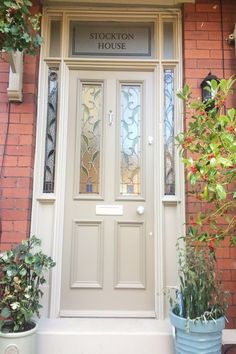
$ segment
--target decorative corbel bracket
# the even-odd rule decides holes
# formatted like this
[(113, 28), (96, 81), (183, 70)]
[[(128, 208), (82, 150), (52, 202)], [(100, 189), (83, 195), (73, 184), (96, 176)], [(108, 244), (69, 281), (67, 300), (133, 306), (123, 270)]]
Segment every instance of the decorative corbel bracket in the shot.
[(9, 86), (7, 90), (8, 98), (9, 102), (22, 102), (22, 90), (23, 70), (23, 53), (19, 51), (10, 53), (9, 54), (10, 69), (9, 76)]

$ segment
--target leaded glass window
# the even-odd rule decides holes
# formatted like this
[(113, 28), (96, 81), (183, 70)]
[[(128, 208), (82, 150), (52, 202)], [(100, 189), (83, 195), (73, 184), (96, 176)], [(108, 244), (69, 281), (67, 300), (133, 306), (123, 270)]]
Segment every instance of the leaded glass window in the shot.
[(90, 193), (99, 194), (100, 192), (100, 159), (102, 118), (103, 102), (103, 87), (102, 83), (82, 83), (82, 93), (81, 120), (80, 143), (80, 194), (92, 194)]
[(175, 143), (174, 138), (175, 134), (174, 121), (174, 69), (165, 69), (164, 72), (164, 163), (165, 171), (164, 169), (165, 181), (165, 195), (175, 195)]
[(120, 133), (120, 195), (128, 195), (137, 196), (141, 194), (141, 127), (142, 109), (141, 105), (142, 93), (142, 84), (121, 84), (121, 110)]
[(57, 117), (58, 93), (58, 68), (49, 68), (48, 75), (48, 91), (47, 114), (46, 138), (45, 147), (45, 157), (44, 174), (43, 193), (54, 193), (55, 173), (56, 146), (56, 139)]

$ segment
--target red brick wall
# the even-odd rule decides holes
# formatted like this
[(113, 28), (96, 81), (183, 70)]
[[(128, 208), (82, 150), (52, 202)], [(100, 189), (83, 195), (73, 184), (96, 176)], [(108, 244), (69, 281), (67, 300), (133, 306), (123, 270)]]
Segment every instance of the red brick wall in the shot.
[[(8, 103), (7, 92), (9, 73), (9, 65), (1, 59), (0, 62), (0, 174), (0, 203), (1, 251), (10, 248), (12, 244), (16, 243), (29, 236), (31, 213), (32, 187), (35, 141), (36, 120), (37, 106), (37, 97), (38, 57), (24, 56), (24, 63), (23, 86), (23, 103)], [(35, 4), (33, 11), (38, 13), (39, 7)]]
[[(192, 86), (194, 97), (201, 97), (200, 84), (210, 71), (219, 78), (227, 78), (236, 73), (236, 67), (235, 44), (230, 45), (227, 41), (229, 34), (233, 33), (234, 25), (236, 22), (236, 1), (231, 0), (196, 0), (195, 4), (185, 4), (183, 8), (183, 44), (184, 48), (183, 52), (184, 62), (184, 81), (188, 83)], [(228, 327), (236, 327), (236, 248), (228, 248), (227, 240), (218, 251), (217, 255), (220, 268), (222, 269), (225, 288), (231, 292), (229, 299), (229, 322)], [(187, 200), (186, 210), (187, 214), (187, 220), (190, 220), (194, 215), (194, 210), (198, 209), (202, 206), (194, 204)], [(236, 94), (234, 94), (228, 104), (236, 106)]]

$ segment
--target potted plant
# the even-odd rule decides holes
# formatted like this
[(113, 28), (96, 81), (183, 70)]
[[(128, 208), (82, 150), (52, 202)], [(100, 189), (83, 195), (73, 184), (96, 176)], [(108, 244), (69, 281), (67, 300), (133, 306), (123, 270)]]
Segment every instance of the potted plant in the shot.
[(178, 247), (179, 271), (179, 282), (180, 286), (176, 301), (171, 300), (172, 306), (170, 313), (170, 319), (176, 330), (176, 354), (200, 354), (221, 354), (221, 333), (224, 326), (227, 304), (227, 299), (220, 280), (220, 274), (217, 268), (217, 245), (227, 237), (232, 245), (236, 244), (235, 232), (236, 210), (236, 194), (235, 190), (236, 172), (236, 109), (227, 107), (227, 99), (231, 92), (235, 82), (232, 78), (228, 80), (213, 81), (207, 82), (212, 98), (204, 102), (192, 99), (190, 87), (186, 84), (182, 92), (178, 92), (178, 96), (185, 101), (188, 118), (186, 131), (177, 136), (177, 140), (186, 169), (187, 179), (190, 183), (189, 195), (192, 203), (196, 203), (196, 208), (200, 206), (200, 212), (192, 217), (189, 223), (188, 233), (183, 242), (184, 248)]
[(8, 0), (1, 0), (0, 5), (0, 51), (2, 50), (8, 52), (20, 51), (28, 54), (35, 55), (42, 42), (42, 38), (39, 34), (40, 26), (40, 14), (31, 15), (30, 10), (32, 5), (31, 1), (27, 0), (20, 0), (16, 1)]
[(40, 249), (41, 241), (34, 236), (32, 238), (25, 240), (14, 248), (3, 253), (0, 258), (0, 271), (1, 275), (0, 280), (0, 354), (17, 353), (31, 354), (35, 353), (35, 340), (36, 324), (34, 320), (35, 316), (39, 316), (39, 311), (41, 307), (40, 300), (43, 294), (41, 287), (46, 281), (45, 276), (45, 272), (52, 268), (55, 264), (52, 258), (42, 253)]
[(221, 354), (221, 341), (222, 333), (225, 323), (225, 316), (227, 308), (227, 295), (222, 286), (220, 277), (218, 272), (214, 250), (206, 244), (199, 244), (189, 239), (187, 239), (182, 242), (181, 248), (178, 244), (178, 261), (179, 289), (174, 299), (170, 298), (171, 304), (170, 319), (172, 324), (175, 328), (175, 342), (176, 354), (182, 354), (186, 353), (190, 354)]

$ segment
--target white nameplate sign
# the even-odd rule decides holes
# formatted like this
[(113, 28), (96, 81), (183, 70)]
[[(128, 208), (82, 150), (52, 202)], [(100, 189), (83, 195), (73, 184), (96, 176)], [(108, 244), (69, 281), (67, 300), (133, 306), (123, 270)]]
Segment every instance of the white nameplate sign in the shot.
[(98, 56), (131, 56), (152, 57), (151, 48), (152, 26), (150, 23), (140, 23), (132, 24), (128, 23), (82, 22), (72, 22), (71, 27), (71, 56), (89, 56), (93, 55)]
[(123, 205), (96, 205), (96, 215), (123, 215)]

